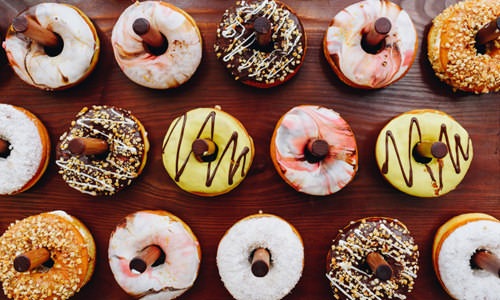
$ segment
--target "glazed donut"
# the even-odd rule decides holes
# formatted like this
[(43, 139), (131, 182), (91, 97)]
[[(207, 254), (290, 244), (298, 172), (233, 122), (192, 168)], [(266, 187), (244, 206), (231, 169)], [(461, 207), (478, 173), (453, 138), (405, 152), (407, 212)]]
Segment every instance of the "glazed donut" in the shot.
[(435, 235), (432, 255), (435, 272), (441, 284), (448, 294), (455, 299), (496, 299), (500, 293), (500, 284), (499, 280), (500, 272), (500, 223), (498, 219), (483, 213), (467, 213), (453, 217), (442, 225)]
[(92, 106), (91, 110), (85, 107), (76, 115), (76, 120), (71, 122), (71, 126), (61, 137), (56, 149), (56, 163), (63, 178), (69, 186), (83, 193), (93, 195), (111, 195), (131, 184), (132, 180), (140, 175), (146, 163), (149, 144), (146, 130), (140, 121), (127, 110), (120, 108), (108, 106)]
[(0, 178), (0, 195), (10, 195), (20, 193), (29, 189), (42, 177), (48, 165), (50, 154), (50, 139), (47, 131), (44, 125), (34, 114), (23, 108), (7, 104), (0, 104), (0, 168), (4, 173)]
[(142, 299), (173, 299), (181, 295), (193, 285), (198, 273), (201, 256), (201, 250), (197, 239), (187, 224), (177, 217), (165, 211), (139, 211), (128, 216), (116, 228), (110, 237), (108, 253), (109, 263), (115, 279), (122, 289), (132, 296)]
[(325, 35), (323, 42), (324, 55), (333, 70), (344, 83), (355, 88), (374, 89), (382, 88), (391, 84), (402, 78), (409, 70), (416, 56), (418, 45), (417, 32), (409, 15), (396, 4), (387, 0), (366, 0), (351, 5), (339, 12), (333, 19)]
[(79, 220), (63, 211), (58, 210), (28, 217), (12, 224), (0, 238), (0, 281), (2, 281), (5, 295), (12, 299), (68, 299), (80, 290), (90, 279), (94, 271), (96, 251), (94, 240), (87, 228)]
[(100, 49), (100, 42), (96, 30), (91, 21), (83, 12), (76, 7), (68, 4), (50, 3), (42, 3), (31, 7), (15, 18), (13, 24), (9, 27), (3, 46), (10, 64), (15, 72), (22, 80), (31, 85), (44, 90), (57, 90), (69, 88), (83, 81), (93, 70), (98, 60)]
[[(226, 288), (235, 299), (267, 299), (271, 300), (283, 298), (293, 289), (301, 277), (304, 263), (304, 250), (301, 236), (293, 226), (283, 219), (274, 215), (261, 213), (251, 215), (237, 222), (225, 234), (218, 245), (216, 261), (219, 273)], [(263, 259), (255, 260), (258, 251), (265, 253), (265, 269), (262, 273), (262, 267), (258, 267), (258, 262), (263, 262)]]
[(199, 108), (191, 110), (174, 120), (167, 131), (163, 143), (162, 157), (164, 166), (169, 175), (179, 187), (188, 192), (203, 196), (214, 196), (226, 193), (238, 186), (247, 174), (254, 158), (254, 146), (253, 141), (241, 123), (235, 118), (217, 106), (213, 108)]
[(337, 192), (349, 183), (356, 173), (358, 166), (358, 153), (354, 134), (346, 121), (336, 112), (328, 108), (309, 105), (301, 105), (293, 108), (282, 116), (275, 128), (271, 141), (271, 157), (277, 171), (284, 180), (298, 191), (313, 195), (328, 195)]
[(398, 220), (382, 217), (369, 217), (351, 223), (339, 231), (327, 255), (327, 276), (336, 299), (406, 299), (406, 295), (412, 291), (417, 277), (419, 252), (417, 246), (405, 225)]
[[(174, 88), (184, 83), (192, 77), (201, 62), (202, 54), (202, 37), (194, 19), (187, 13), (174, 5), (160, 1), (136, 1), (121, 14), (113, 29), (111, 40), (116, 61), (126, 76), (135, 83), (149, 88), (160, 89)], [(147, 41), (134, 31), (134, 22), (139, 19), (151, 26), (145, 30), (155, 32), (160, 41), (158, 45)]]
[[(428, 58), (438, 78), (453, 87), (454, 91), (458, 89), (469, 92), (482, 93), (495, 92), (500, 90), (500, 41), (498, 32), (500, 27), (500, 6), (497, 1), (481, 0), (467, 0), (455, 4), (447, 8), (433, 20), (428, 36)], [(491, 31), (486, 27), (493, 22), (490, 27), (496, 35), (486, 34), (486, 38), (481, 38), (481, 33)]]
[(268, 88), (282, 84), (292, 78), (298, 71), (304, 60), (306, 52), (306, 34), (298, 16), (288, 7), (279, 1), (269, 0), (249, 0), (236, 2), (236, 6), (226, 10), (222, 17), (217, 33), (214, 49), (217, 57), (235, 79), (247, 85), (262, 88)]
[(471, 163), (473, 156), (472, 141), (466, 130), (454, 119), (442, 111), (427, 109), (419, 109), (406, 112), (392, 119), (381, 131), (378, 137), (375, 148), (376, 161), (381, 173), (389, 183), (401, 191), (413, 196), (422, 197), (435, 197), (443, 195), (455, 189), (458, 184), (462, 181)]

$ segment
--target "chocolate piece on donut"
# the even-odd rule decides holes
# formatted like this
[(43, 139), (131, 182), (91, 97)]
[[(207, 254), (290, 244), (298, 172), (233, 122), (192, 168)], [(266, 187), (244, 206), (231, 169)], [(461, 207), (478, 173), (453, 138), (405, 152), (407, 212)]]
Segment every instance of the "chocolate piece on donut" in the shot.
[(255, 300), (260, 299), (275, 300), (284, 298), (295, 286), (301, 277), (304, 263), (304, 249), (301, 236), (293, 226), (280, 217), (270, 214), (258, 213), (260, 214), (251, 215), (240, 220), (227, 230), (218, 245), (216, 261), (220, 276), (226, 288), (235, 299), (244, 300)]
[(183, 10), (169, 3), (161, 1), (137, 1), (123, 11), (113, 28), (111, 39), (115, 58), (122, 71), (129, 79), (138, 84), (152, 89), (166, 89), (178, 87), (186, 82), (193, 76), (201, 61), (202, 55), (202, 38), (198, 27), (194, 19)]
[(219, 25), (214, 49), (217, 57), (236, 80), (248, 85), (260, 88), (268, 88), (282, 84), (290, 79), (297, 73), (303, 62), (306, 51), (306, 34), (298, 17), (291, 9), (281, 2), (272, 0), (250, 0), (248, 1), (238, 1), (235, 6), (226, 10)]
[(20, 193), (25, 191), (32, 187), (41, 177), (44, 173), (48, 165), (50, 154), (50, 139), (47, 131), (40, 119), (26, 109), (7, 104), (0, 104), (0, 149), (0, 168), (3, 173), (0, 177), (0, 195), (11, 195)]
[(357, 171), (358, 165), (358, 152), (355, 137), (348, 123), (336, 112), (328, 108), (310, 105), (301, 105), (293, 108), (282, 116), (278, 122), (271, 139), (270, 154), (274, 165), (278, 173), (287, 183), (298, 191), (312, 195), (330, 195), (340, 190), (352, 181)]
[(324, 55), (333, 70), (342, 81), (348, 85), (356, 88), (371, 89), (383, 88), (402, 78), (409, 70), (415, 58), (418, 45), (417, 33), (411, 18), (400, 6), (388, 0), (364, 0), (351, 5), (339, 12), (333, 19), (326, 32), (323, 42)]
[(149, 143), (145, 129), (139, 120), (128, 111), (117, 107), (99, 106), (94, 106), (89, 109), (85, 107), (76, 115), (76, 120), (72, 121), (69, 130), (62, 134), (56, 149), (56, 163), (59, 167), (60, 173), (69, 186), (83, 193), (94, 195), (111, 195), (131, 184), (133, 180), (140, 175), (146, 163)]
[(434, 269), (441, 285), (450, 296), (455, 299), (497, 299), (500, 292), (500, 221), (491, 215), (480, 213), (466, 213), (455, 216), (444, 223), (435, 234), (432, 254)]
[[(482, 0), (468, 0), (459, 2), (446, 8), (443, 12), (434, 18), (427, 37), (428, 41), (428, 58), (438, 78), (448, 84), (455, 90), (460, 90), (468, 92), (481, 93), (495, 92), (500, 90), (500, 43), (497, 38), (490, 42), (492, 30), (498, 32), (497, 25), (500, 12), (500, 5), (498, 1)], [(491, 25), (490, 29), (485, 29)]]
[(238, 186), (248, 173), (254, 157), (254, 146), (253, 141), (244, 127), (236, 118), (217, 108), (199, 108), (191, 110), (173, 120), (168, 129), (164, 139), (162, 157), (164, 166), (169, 175), (179, 187), (188, 192), (203, 196), (214, 196), (226, 193)]
[(29, 217), (11, 224), (0, 238), (0, 275), (5, 295), (9, 298), (18, 300), (25, 299), (68, 299), (80, 290), (90, 279), (94, 271), (96, 251), (94, 241), (90, 232), (79, 220), (63, 211), (53, 211)]
[(327, 277), (332, 288), (335, 299), (406, 299), (408, 293), (412, 291), (417, 277), (419, 252), (417, 246), (405, 225), (399, 221), (394, 219), (381, 217), (369, 217), (351, 223), (341, 230), (335, 238), (327, 256)]
[(76, 7), (68, 4), (50, 3), (41, 3), (31, 7), (16, 17), (8, 30), (3, 46), (6, 52), (9, 63), (15, 72), (22, 80), (31, 85), (44, 90), (59, 90), (69, 88), (83, 81), (93, 70), (97, 62), (100, 50), (100, 42), (95, 28), (90, 19), (80, 10)]
[(197, 277), (201, 258), (201, 250), (198, 240), (187, 224), (173, 214), (163, 211), (139, 211), (127, 216), (115, 229), (110, 238), (108, 252), (109, 263), (115, 279), (122, 289), (130, 295), (142, 299), (159, 299), (166, 300), (176, 298), (188, 290), (194, 283)]

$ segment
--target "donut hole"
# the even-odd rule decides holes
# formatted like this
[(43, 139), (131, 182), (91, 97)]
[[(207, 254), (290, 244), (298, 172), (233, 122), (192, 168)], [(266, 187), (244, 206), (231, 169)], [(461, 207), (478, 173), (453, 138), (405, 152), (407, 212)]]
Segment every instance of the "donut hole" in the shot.
[(419, 163), (426, 164), (430, 163), (432, 160), (432, 158), (426, 157), (419, 154), (417, 150), (417, 145), (415, 145), (412, 150), (412, 155), (416, 162), (417, 161)]
[(274, 42), (272, 41), (268, 44), (264, 46), (259, 45), (259, 44), (256, 39), (251, 47), (252, 49), (263, 52), (267, 53), (271, 53), (274, 49)]
[(155, 56), (159, 56), (163, 54), (167, 51), (169, 43), (165, 36), (161, 33), (160, 33), (162, 37), (163, 41), (162, 45), (159, 47), (155, 47), (150, 45), (145, 42), (143, 42), (143, 46), (146, 52), (150, 53), (150, 54)]
[(42, 263), (42, 266), (49, 269), (53, 267), (55, 262), (54, 261), (52, 258), (49, 258), (46, 262)]
[(12, 150), (11, 144), (7, 141), (0, 139), (0, 158), (7, 158), (10, 154)]
[[(313, 154), (309, 148), (307, 144), (304, 148), (303, 153), (304, 151), (304, 156), (305, 160), (309, 163), (314, 164), (318, 163), (327, 157), (328, 153), (327, 151), (326, 154)], [(325, 150), (328, 151), (328, 148)]]
[(54, 33), (57, 37), (58, 41), (57, 45), (52, 47), (46, 46), (44, 46), (44, 50), (48, 57), (54, 57), (60, 54), (62, 51), (64, 47), (64, 42), (60, 35), (54, 32)]
[(370, 54), (374, 54), (373, 55), (377, 54), (383, 50), (386, 46), (386, 42), (384, 38), (380, 43), (379, 43), (376, 45), (369, 45), (367, 41), (366, 34), (364, 34), (362, 39), (361, 42), (361, 46), (364, 51)]
[(160, 254), (157, 260), (155, 260), (151, 266), (151, 267), (155, 267), (164, 264), (166, 260), (166, 255), (162, 248), (160, 247), (158, 247), (160, 251)]

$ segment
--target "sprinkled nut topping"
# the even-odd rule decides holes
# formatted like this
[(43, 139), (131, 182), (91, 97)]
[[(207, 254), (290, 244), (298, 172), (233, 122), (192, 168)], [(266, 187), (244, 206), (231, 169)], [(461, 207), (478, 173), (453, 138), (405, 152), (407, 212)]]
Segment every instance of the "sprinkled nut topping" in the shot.
[[(350, 223), (347, 227), (340, 231), (331, 248), (328, 257), (328, 271), (326, 275), (330, 282), (336, 299), (407, 299), (405, 294), (412, 291), (415, 278), (417, 277), (419, 252), (408, 230), (403, 224), (396, 220), (384, 218), (369, 218)], [(370, 269), (366, 261), (366, 257), (373, 252), (381, 254), (392, 268), (393, 274), (390, 279), (381, 282)]]

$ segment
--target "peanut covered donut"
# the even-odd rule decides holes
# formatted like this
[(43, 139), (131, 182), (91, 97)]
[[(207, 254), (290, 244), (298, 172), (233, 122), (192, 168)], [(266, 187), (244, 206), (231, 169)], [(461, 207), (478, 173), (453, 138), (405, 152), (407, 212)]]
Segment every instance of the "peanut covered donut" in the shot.
[(405, 299), (413, 289), (419, 267), (418, 262), (419, 253), (418, 248), (405, 225), (399, 221), (394, 219), (381, 217), (369, 217), (351, 223), (341, 230), (335, 238), (327, 256), (327, 277), (330, 283), (335, 299)]
[(259, 213), (240, 220), (227, 231), (219, 243), (217, 251), (217, 267), (222, 280), (226, 288), (235, 299), (255, 300), (260, 299), (276, 300), (285, 297), (295, 286), (301, 277), (304, 263), (304, 249), (301, 236), (293, 226), (283, 219), (274, 215)]
[(455, 4), (447, 8), (433, 20), (428, 36), (428, 58), (438, 78), (453, 87), (454, 90), (460, 90), (477, 93), (495, 92), (500, 90), (500, 33), (500, 5), (499, 1), (481, 0), (467, 0)]
[(188, 192), (203, 196), (214, 196), (226, 193), (238, 186), (247, 174), (254, 158), (254, 146), (253, 141), (242, 124), (234, 117), (223, 111), (218, 107), (213, 108), (199, 108), (191, 110), (174, 120), (169, 127), (164, 139), (162, 157), (164, 166), (169, 175), (179, 187)]
[[(174, 5), (160, 1), (136, 1), (121, 14), (112, 31), (112, 45), (116, 61), (126, 76), (135, 83), (147, 87), (157, 89), (165, 89), (177, 87), (189, 80), (198, 68), (202, 55), (202, 37), (194, 19), (187, 13)], [(148, 25), (144, 30), (156, 32), (158, 43), (150, 42), (139, 35), (144, 33), (138, 31), (134, 24), (139, 19)]]
[(500, 293), (500, 221), (492, 216), (482, 213), (465, 213), (454, 217), (443, 224), (436, 233), (434, 240), (432, 256), (435, 272), (441, 284), (448, 294), (455, 299), (496, 299)]
[(293, 108), (281, 117), (277, 124), (271, 140), (271, 157), (277, 171), (284, 180), (298, 191), (313, 195), (328, 195), (337, 192), (349, 183), (356, 173), (358, 165), (356, 140), (348, 123), (336, 112), (328, 108), (309, 105), (302, 105)]
[(303, 62), (306, 51), (306, 34), (298, 17), (291, 9), (281, 2), (272, 0), (249, 0), (247, 1), (238, 1), (235, 6), (226, 10), (219, 25), (214, 50), (218, 58), (236, 80), (248, 85), (261, 88), (268, 88), (282, 84), (290, 79), (297, 73)]
[(346, 84), (356, 88), (371, 89), (381, 88), (391, 84), (402, 78), (409, 70), (416, 56), (418, 43), (416, 30), (409, 15), (396, 4), (387, 0), (365, 0), (351, 5), (339, 12), (333, 19), (325, 35), (323, 43), (324, 54), (331, 67), (340, 79)]
[(472, 161), (473, 155), (472, 141), (466, 130), (450, 116), (443, 112), (429, 109), (421, 109), (406, 112), (394, 118), (381, 130), (376, 143), (375, 152), (377, 164), (384, 178), (396, 188), (410, 195), (420, 197), (435, 197), (443, 195), (455, 189), (458, 184), (462, 181)]
[(39, 180), (46, 170), (50, 156), (50, 139), (47, 131), (44, 125), (34, 114), (23, 108), (7, 104), (0, 104), (0, 169), (4, 172), (0, 178), (0, 195), (11, 195), (20, 193), (29, 189)]
[(177, 217), (165, 211), (139, 211), (126, 217), (124, 221), (120, 223), (111, 235), (108, 250), (109, 263), (115, 279), (122, 289), (136, 298), (145, 299), (173, 299), (181, 295), (193, 285), (198, 273), (201, 256), (201, 250), (197, 239), (187, 224)]
[(94, 241), (91, 234), (82, 222), (62, 211), (53, 211), (29, 217), (11, 224), (7, 230), (0, 238), (0, 281), (2, 281), (4, 292), (7, 297), (13, 299), (68, 299), (80, 290), (90, 279), (94, 271), (96, 250)]
[[(31, 85), (44, 90), (56, 90), (69, 88), (83, 81), (93, 70), (97, 62), (100, 50), (100, 42), (96, 30), (91, 21), (83, 12), (76, 7), (68, 4), (50, 3), (42, 3), (33, 6), (19, 15), (8, 29), (3, 47), (6, 51), (9, 62), (15, 72), (22, 80)], [(40, 40), (39, 30), (44, 32)]]
[(111, 195), (131, 184), (133, 180), (140, 175), (146, 163), (149, 144), (146, 131), (141, 122), (127, 110), (121, 108), (104, 106), (93, 106), (90, 108), (84, 107), (77, 115), (75, 120), (71, 122), (71, 127), (61, 137), (56, 149), (56, 163), (59, 167), (60, 173), (69, 186), (83, 193), (93, 195)]

